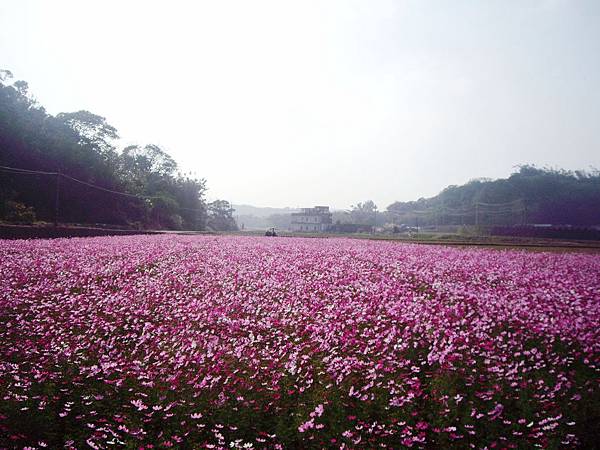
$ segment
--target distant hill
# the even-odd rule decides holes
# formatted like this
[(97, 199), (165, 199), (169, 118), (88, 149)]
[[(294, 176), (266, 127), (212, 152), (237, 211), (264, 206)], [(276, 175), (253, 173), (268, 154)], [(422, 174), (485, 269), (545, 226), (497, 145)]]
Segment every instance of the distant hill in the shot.
[(600, 225), (600, 171), (574, 171), (543, 169), (532, 166), (522, 166), (519, 170), (505, 179), (490, 180), (486, 179), (473, 180), (462, 186), (449, 186), (436, 196), (408, 202), (396, 202), (387, 207), (387, 214), (397, 223), (403, 222), (412, 224), (417, 222), (421, 225), (465, 224), (470, 225), (477, 224), (484, 225), (501, 224), (510, 225), (527, 223), (582, 226)]
[(270, 207), (260, 207), (249, 205), (238, 205), (234, 204), (232, 206), (234, 210), (234, 215), (244, 216), (247, 215), (258, 217), (265, 218), (274, 214), (290, 214), (299, 210), (298, 208), (294, 208), (286, 207), (282, 208)]
[(247, 230), (264, 230), (268, 228), (274, 227), (281, 230), (289, 228), (291, 218), (290, 214), (300, 209), (286, 207), (282, 208), (268, 207), (260, 207), (249, 205), (233, 205), (234, 212), (233, 214), (239, 228)]

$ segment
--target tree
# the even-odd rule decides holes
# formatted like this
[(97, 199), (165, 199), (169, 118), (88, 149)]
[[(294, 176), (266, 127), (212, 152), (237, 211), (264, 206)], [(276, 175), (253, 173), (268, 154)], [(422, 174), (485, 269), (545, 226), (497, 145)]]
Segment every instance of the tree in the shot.
[(178, 169), (177, 164), (170, 155), (169, 155), (157, 145), (150, 144), (143, 147), (136, 145), (131, 145), (123, 149), (121, 157), (121, 165), (122, 175), (133, 178), (139, 178), (150, 174), (164, 178), (173, 177)]
[(115, 147), (112, 142), (119, 138), (116, 128), (107, 123), (105, 118), (84, 110), (70, 113), (59, 113), (56, 117), (57, 120), (62, 122), (74, 131), (79, 137), (79, 144), (85, 146), (89, 146), (92, 150), (97, 152), (106, 159), (114, 159), (115, 155)]
[(13, 78), (13, 75), (11, 71), (4, 69), (0, 69), (0, 82), (2, 82), (2, 83)]
[(216, 200), (208, 204), (208, 226), (216, 231), (234, 231), (238, 229), (237, 225), (233, 217), (233, 213), (234, 209), (232, 208), (230, 203), (224, 200)]
[(450, 225), (473, 224), (477, 223), (485, 225), (516, 225), (524, 222), (560, 225), (565, 224), (580, 226), (590, 226), (600, 223), (600, 210), (597, 206), (600, 202), (600, 173), (593, 169), (589, 171), (575, 171), (557, 170), (526, 165), (520, 167), (506, 179), (491, 180), (487, 179), (473, 180), (462, 186), (450, 186), (434, 197), (411, 202), (396, 202), (387, 207), (387, 214), (393, 223), (412, 223), (418, 216), (420, 225), (434, 225), (438, 223)]
[(206, 189), (206, 181), (203, 179), (197, 179), (189, 177), (179, 177), (176, 182), (176, 189), (174, 193), (176, 199), (180, 207), (180, 215), (183, 221), (182, 225), (183, 229), (202, 230), (206, 228), (207, 220), (207, 215), (206, 206), (203, 199)]
[(351, 207), (350, 215), (353, 223), (364, 225), (376, 226), (378, 208), (372, 200), (368, 200), (363, 203), (359, 203)]
[[(27, 83), (23, 81), (13, 81), (10, 71), (0, 69), (0, 165), (41, 172), (60, 172), (60, 194), (61, 204), (59, 221), (69, 223), (99, 223), (133, 226), (137, 228), (152, 227), (203, 229), (206, 225), (206, 207), (204, 201), (206, 180), (180, 176), (175, 160), (157, 145), (129, 146), (119, 153), (116, 147), (118, 132), (105, 118), (87, 111), (49, 115), (29, 93)], [(35, 175), (3, 171), (0, 175), (0, 219), (14, 220), (13, 205), (21, 205), (41, 220), (50, 221), (54, 219), (55, 193), (58, 175)]]

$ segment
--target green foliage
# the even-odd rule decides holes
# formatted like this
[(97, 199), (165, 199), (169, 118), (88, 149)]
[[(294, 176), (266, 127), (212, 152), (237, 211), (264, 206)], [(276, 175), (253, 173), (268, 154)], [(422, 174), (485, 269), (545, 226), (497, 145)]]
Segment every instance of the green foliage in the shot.
[[(66, 223), (103, 223), (141, 228), (202, 229), (206, 227), (207, 216), (204, 195), (206, 188), (205, 180), (180, 175), (175, 160), (157, 145), (129, 146), (119, 152), (116, 146), (118, 132), (105, 118), (84, 110), (51, 116), (29, 95), (27, 83), (23, 81), (12, 81), (12, 72), (0, 69), (0, 165), (36, 171), (59, 172), (65, 175), (59, 182), (60, 199), (59, 221)], [(42, 220), (54, 221), (55, 215), (57, 176), (9, 173), (3, 170), (0, 174), (0, 203), (6, 206), (2, 215), (5, 220), (24, 221)], [(9, 201), (31, 206), (31, 211), (21, 209), (12, 213), (7, 206)], [(72, 178), (103, 188), (102, 190), (77, 182)], [(126, 196), (108, 192), (107, 190), (130, 194)]]
[(369, 225), (373, 226), (376, 225), (377, 219), (378, 208), (372, 200), (368, 200), (363, 203), (358, 203), (357, 205), (353, 205), (350, 212), (351, 222), (356, 224), (365, 225)]
[(234, 209), (232, 208), (230, 203), (224, 200), (216, 200), (208, 204), (208, 227), (216, 231), (237, 231), (238, 229), (237, 225), (233, 217), (233, 213)]
[(33, 223), (36, 218), (34, 209), (32, 207), (28, 207), (22, 203), (11, 201), (7, 201), (5, 205), (5, 213), (4, 218), (9, 221), (24, 223)]
[(386, 214), (391, 222), (413, 224), (418, 222), (420, 226), (433, 225), (478, 225), (501, 224), (511, 225), (529, 223), (568, 224), (578, 226), (597, 225), (600, 220), (600, 171), (593, 169), (589, 171), (571, 171), (542, 168), (527, 165), (521, 167), (507, 179), (490, 180), (486, 179), (475, 179), (462, 186), (449, 186), (435, 197), (408, 202), (396, 202), (388, 206)]

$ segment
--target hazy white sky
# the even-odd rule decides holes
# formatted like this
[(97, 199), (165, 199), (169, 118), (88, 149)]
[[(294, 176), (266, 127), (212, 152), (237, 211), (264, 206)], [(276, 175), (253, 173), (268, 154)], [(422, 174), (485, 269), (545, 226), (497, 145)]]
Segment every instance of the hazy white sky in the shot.
[(410, 200), (433, 195), (449, 184), (460, 184), (476, 177), (505, 177), (517, 164), (532, 163), (570, 169), (600, 167), (600, 1), (555, 0), (335, 1), (162, 1), (0, 0), (0, 67), (29, 82), (32, 93), (52, 113), (86, 109), (103, 116), (118, 129), (125, 143), (158, 143), (174, 156), (182, 168), (208, 180), (210, 197), (263, 206), (308, 206), (319, 203), (341, 208), (371, 198), (383, 209), (394, 200)]

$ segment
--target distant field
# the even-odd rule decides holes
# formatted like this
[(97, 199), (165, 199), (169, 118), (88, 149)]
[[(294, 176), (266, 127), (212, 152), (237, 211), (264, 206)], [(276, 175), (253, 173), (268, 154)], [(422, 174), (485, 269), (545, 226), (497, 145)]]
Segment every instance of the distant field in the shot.
[(322, 239), (168, 235), (164, 236), (132, 236), (0, 242), (0, 448), (119, 448), (437, 448), (593, 448), (597, 443), (597, 426), (600, 421), (600, 255), (463, 248), (359, 239)]
[[(342, 234), (324, 233), (297, 233), (285, 231), (278, 231), (278, 237), (340, 238), (346, 238), (376, 240), (393, 241), (407, 243), (460, 246), (466, 247), (471, 246), (509, 249), (514, 248), (540, 251), (566, 251), (573, 250), (589, 252), (600, 252), (600, 241), (538, 238), (480, 235), (468, 235), (444, 233), (415, 233), (411, 235), (404, 233), (397, 234), (375, 233), (371, 234), (367, 233)], [(265, 231), (252, 231), (246, 232), (230, 233), (235, 235), (248, 236), (263, 236)]]

